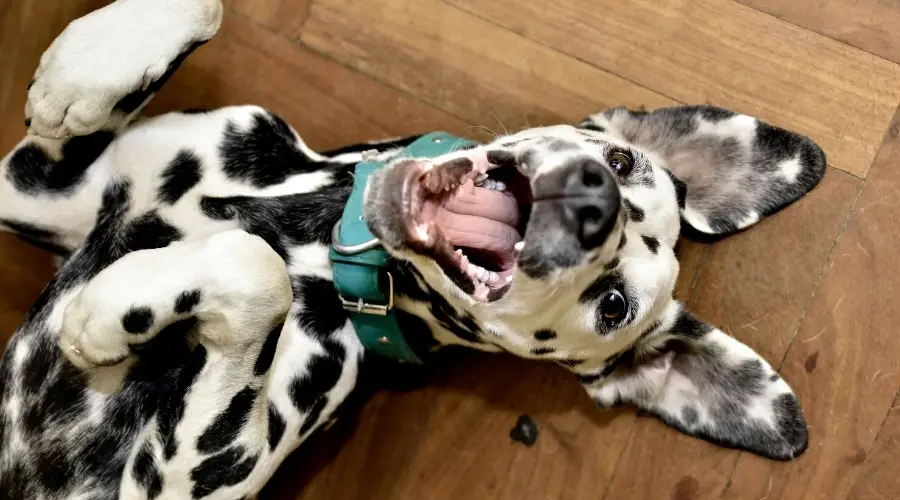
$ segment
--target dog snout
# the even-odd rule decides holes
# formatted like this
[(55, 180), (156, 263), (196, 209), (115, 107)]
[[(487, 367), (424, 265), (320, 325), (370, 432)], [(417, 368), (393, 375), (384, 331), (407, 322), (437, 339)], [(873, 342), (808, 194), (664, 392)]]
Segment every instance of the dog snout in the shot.
[(620, 194), (615, 176), (609, 168), (594, 159), (576, 159), (564, 170), (561, 202), (563, 206), (564, 223), (575, 230), (579, 241), (584, 249), (596, 248), (604, 243), (615, 226), (620, 207)]

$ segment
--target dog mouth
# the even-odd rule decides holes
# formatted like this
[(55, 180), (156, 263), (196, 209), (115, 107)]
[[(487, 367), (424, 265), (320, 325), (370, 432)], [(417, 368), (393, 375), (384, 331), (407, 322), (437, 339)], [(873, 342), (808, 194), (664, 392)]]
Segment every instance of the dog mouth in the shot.
[(524, 245), (525, 231), (531, 210), (532, 196), (529, 180), (520, 170), (515, 155), (505, 151), (478, 152), (437, 165), (426, 161), (409, 161), (403, 180), (401, 210), (407, 242), (414, 251), (431, 256), (457, 286), (478, 301), (490, 302), (501, 298), (512, 284), (517, 258)]

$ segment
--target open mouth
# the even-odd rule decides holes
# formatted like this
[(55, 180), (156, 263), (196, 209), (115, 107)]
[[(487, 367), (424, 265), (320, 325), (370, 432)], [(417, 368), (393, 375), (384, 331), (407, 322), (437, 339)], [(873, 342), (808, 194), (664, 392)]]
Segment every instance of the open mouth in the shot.
[(531, 210), (532, 194), (528, 178), (520, 172), (514, 154), (504, 151), (493, 151), (486, 153), (482, 152), (436, 165), (425, 161), (411, 162), (404, 178), (402, 199), (406, 238), (415, 251), (432, 256), (454, 283), (477, 300), (487, 302), (501, 298), (512, 283), (516, 260), (524, 245), (525, 230)]

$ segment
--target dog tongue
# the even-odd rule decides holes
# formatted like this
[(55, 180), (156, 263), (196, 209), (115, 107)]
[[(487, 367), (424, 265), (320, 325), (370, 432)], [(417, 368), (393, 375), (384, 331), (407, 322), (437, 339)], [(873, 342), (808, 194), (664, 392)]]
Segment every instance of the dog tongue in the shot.
[(456, 189), (440, 206), (429, 204), (424, 209), (428, 218), (435, 221), (445, 238), (454, 246), (476, 249), (486, 254), (503, 270), (511, 268), (514, 263), (514, 246), (521, 238), (516, 228), (519, 221), (519, 210), (515, 199), (511, 194), (475, 186), (471, 179)]

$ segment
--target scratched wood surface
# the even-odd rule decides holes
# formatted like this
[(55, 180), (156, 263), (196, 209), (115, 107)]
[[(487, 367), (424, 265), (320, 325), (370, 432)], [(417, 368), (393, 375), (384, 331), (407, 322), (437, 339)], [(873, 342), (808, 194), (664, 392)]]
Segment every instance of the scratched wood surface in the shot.
[[(703, 318), (721, 326), (771, 360), (797, 391), (811, 426), (810, 450), (794, 463), (776, 463), (688, 438), (632, 411), (598, 412), (574, 380), (558, 368), (498, 355), (457, 353), (409, 376), (409, 387), (377, 394), (354, 419), (339, 424), (286, 462), (261, 497), (307, 499), (665, 499), (900, 499), (900, 399), (900, 339), (895, 332), (900, 321), (900, 202), (900, 0), (421, 0), (226, 0), (228, 16), (219, 37), (196, 52), (153, 104), (152, 113), (178, 108), (257, 102), (283, 115), (314, 147), (325, 148), (360, 140), (437, 129), (470, 135), (573, 120), (611, 106), (654, 107), (679, 103), (710, 103), (750, 113), (812, 136), (829, 154), (829, 170), (822, 184), (802, 201), (750, 231), (711, 245), (685, 243), (680, 250), (682, 267), (676, 294)], [(105, 2), (101, 0), (21, 0), (0, 6), (0, 146), (5, 152), (21, 138), (24, 90), (42, 51), (67, 22)], [(0, 236), (0, 343), (11, 334), (52, 272), (50, 257), (8, 236)], [(530, 414), (540, 427), (540, 438), (531, 449), (509, 440), (509, 430), (520, 414)]]

